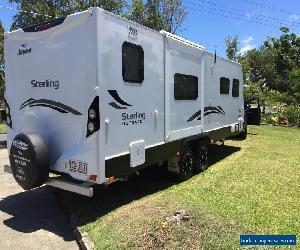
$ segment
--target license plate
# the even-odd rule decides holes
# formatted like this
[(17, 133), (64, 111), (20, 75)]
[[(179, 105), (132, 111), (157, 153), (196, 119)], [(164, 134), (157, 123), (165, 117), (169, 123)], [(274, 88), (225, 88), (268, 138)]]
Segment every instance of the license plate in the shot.
[(82, 161), (78, 160), (70, 160), (66, 163), (66, 167), (70, 170), (69, 171), (82, 174), (87, 174), (87, 162)]

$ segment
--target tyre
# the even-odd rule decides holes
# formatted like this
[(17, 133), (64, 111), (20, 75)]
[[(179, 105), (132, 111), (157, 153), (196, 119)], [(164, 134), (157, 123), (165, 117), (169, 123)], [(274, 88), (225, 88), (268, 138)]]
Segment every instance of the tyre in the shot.
[(208, 144), (207, 140), (201, 140), (195, 144), (194, 153), (195, 157), (194, 168), (194, 172), (197, 174), (201, 172), (206, 170), (208, 167)]
[(184, 144), (180, 152), (178, 162), (178, 170), (177, 179), (181, 181), (184, 181), (192, 177), (193, 176), (194, 168), (193, 170), (194, 162), (194, 157), (193, 152), (189, 144)]
[(47, 147), (43, 140), (39, 135), (32, 133), (21, 133), (16, 136), (12, 142), (10, 150), (10, 155), (9, 157), (13, 175), (16, 181), (23, 189), (28, 190), (40, 186), (45, 183), (49, 175), (49, 156)]
[(247, 124), (245, 124), (244, 127), (243, 131), (236, 137), (240, 139), (243, 140), (247, 139)]

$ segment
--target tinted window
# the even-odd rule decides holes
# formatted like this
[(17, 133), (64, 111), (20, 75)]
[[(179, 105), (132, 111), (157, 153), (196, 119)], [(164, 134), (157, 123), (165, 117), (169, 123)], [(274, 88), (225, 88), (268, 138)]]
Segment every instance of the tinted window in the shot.
[(220, 94), (229, 94), (230, 83), (230, 79), (229, 78), (221, 77), (220, 80)]
[(194, 76), (190, 75), (186, 75), (177, 73), (174, 76), (174, 98), (177, 100), (194, 100), (198, 98), (198, 78)]
[(239, 97), (239, 80), (237, 79), (233, 79), (232, 94), (233, 97)]
[(122, 46), (122, 72), (123, 80), (126, 82), (138, 83), (142, 83), (144, 79), (144, 52), (142, 47), (128, 42), (124, 42)]

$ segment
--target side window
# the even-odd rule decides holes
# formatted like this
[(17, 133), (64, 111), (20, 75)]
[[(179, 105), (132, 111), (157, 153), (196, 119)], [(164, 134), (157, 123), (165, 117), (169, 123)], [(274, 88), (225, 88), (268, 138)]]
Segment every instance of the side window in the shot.
[(229, 78), (221, 77), (220, 80), (220, 94), (229, 94), (230, 84), (230, 80)]
[(177, 73), (175, 73), (174, 78), (174, 96), (175, 100), (196, 100), (198, 97), (198, 78), (194, 76), (190, 75), (186, 75)]
[(125, 41), (122, 46), (122, 73), (123, 79), (125, 82), (138, 83), (142, 83), (144, 79), (144, 52), (142, 47)]
[(232, 97), (239, 97), (239, 80), (237, 79), (233, 79), (232, 93)]

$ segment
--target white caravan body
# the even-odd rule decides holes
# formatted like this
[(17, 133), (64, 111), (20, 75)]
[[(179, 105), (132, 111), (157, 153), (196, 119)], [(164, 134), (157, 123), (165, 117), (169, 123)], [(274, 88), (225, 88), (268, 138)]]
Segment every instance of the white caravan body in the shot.
[[(243, 129), (244, 109), (242, 75), (241, 66), (234, 62), (218, 57), (208, 52), (201, 46), (165, 32), (157, 32), (98, 8), (92, 8), (86, 11), (74, 14), (48, 23), (11, 32), (5, 34), (6, 90), (5, 96), (10, 120), (7, 129), (8, 149), (10, 149), (15, 136), (21, 133), (35, 133), (41, 136), (49, 151), (50, 172), (68, 175), (77, 180), (100, 184), (107, 183), (110, 177), (120, 177), (148, 165), (170, 159), (178, 149), (180, 142), (189, 138), (207, 137), (211, 140), (219, 140), (238, 133)], [(226, 93), (220, 94), (220, 78), (228, 79)], [(96, 121), (89, 118), (90, 106), (96, 104)], [(140, 67), (130, 72), (130, 67)], [(186, 87), (182, 83), (191, 80)], [(95, 117), (94, 110), (90, 116)]]

